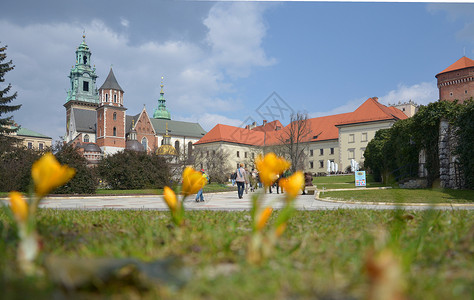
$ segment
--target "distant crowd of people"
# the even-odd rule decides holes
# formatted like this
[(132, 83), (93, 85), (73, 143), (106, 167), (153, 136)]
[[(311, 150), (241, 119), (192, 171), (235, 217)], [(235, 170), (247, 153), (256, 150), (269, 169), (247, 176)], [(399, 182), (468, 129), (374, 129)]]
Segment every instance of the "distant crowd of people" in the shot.
[[(242, 199), (244, 191), (247, 194), (249, 190), (253, 192), (257, 190), (257, 188), (262, 188), (263, 186), (258, 172), (255, 168), (250, 171), (246, 168), (244, 168), (244, 164), (240, 164), (236, 171), (230, 174), (230, 179), (233, 186), (237, 185), (238, 191), (238, 195), (239, 199)], [(280, 187), (279, 181), (283, 178), (291, 176), (291, 172), (288, 170), (283, 173), (278, 175), (277, 179), (272, 186), (269, 186), (268, 193), (272, 193), (275, 188), (277, 194), (284, 192)], [(312, 186), (312, 173), (304, 173), (305, 177), (305, 186)], [(305, 188), (302, 189), (302, 194), (305, 194)]]

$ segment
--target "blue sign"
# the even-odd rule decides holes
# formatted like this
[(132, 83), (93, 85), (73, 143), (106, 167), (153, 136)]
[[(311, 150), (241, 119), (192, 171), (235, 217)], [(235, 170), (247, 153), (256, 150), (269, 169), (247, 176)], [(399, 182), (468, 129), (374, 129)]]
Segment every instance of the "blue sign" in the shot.
[(365, 171), (356, 171), (355, 174), (355, 185), (356, 187), (361, 186), (365, 187), (366, 185), (366, 175)]

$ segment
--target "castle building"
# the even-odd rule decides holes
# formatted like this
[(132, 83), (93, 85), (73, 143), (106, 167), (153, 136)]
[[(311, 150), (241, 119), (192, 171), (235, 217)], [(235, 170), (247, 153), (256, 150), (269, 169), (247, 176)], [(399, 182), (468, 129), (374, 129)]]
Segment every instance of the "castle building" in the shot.
[(464, 56), (444, 70), (436, 75), (439, 92), (439, 99), (442, 100), (452, 101), (457, 100), (461, 103), (468, 99), (474, 97), (474, 60), (468, 58)]
[[(378, 102), (377, 96), (368, 99), (358, 107), (355, 111), (351, 112), (308, 119), (308, 126), (311, 134), (306, 134), (302, 140), (303, 147), (306, 155), (303, 171), (313, 173), (326, 173), (328, 161), (338, 164), (339, 170), (343, 172), (350, 167), (352, 158), (361, 164), (365, 160), (363, 155), (368, 143), (373, 139), (377, 130), (389, 128), (398, 120), (409, 118), (406, 114), (399, 109), (392, 106), (386, 106)], [(270, 122), (264, 120), (262, 125), (252, 124), (243, 128), (228, 125), (218, 124), (195, 144), (197, 150), (205, 156), (218, 150), (226, 152), (229, 166), (233, 167), (243, 163), (251, 169), (254, 164), (256, 156), (281, 144), (282, 137), (288, 136), (288, 131), (291, 125), (284, 126), (277, 120)]]
[(97, 164), (104, 155), (110, 155), (126, 149), (151, 153), (156, 153), (160, 146), (164, 144), (165, 140), (167, 145), (175, 148), (177, 154), (182, 154), (188, 157), (192, 154), (193, 144), (206, 134), (203, 128), (197, 123), (172, 120), (171, 115), (167, 108), (163, 88), (163, 77), (162, 77), (160, 97), (152, 119), (148, 114), (145, 107), (137, 115), (126, 115), (127, 109), (125, 105), (124, 91), (118, 82), (111, 67), (107, 77), (98, 90), (96, 84), (97, 76), (95, 67), (91, 67), (91, 52), (85, 41), (85, 37), (83, 34), (83, 41), (76, 50), (76, 61), (69, 74), (70, 86), (64, 106), (66, 110), (66, 133), (63, 140), (78, 147), (91, 164)]

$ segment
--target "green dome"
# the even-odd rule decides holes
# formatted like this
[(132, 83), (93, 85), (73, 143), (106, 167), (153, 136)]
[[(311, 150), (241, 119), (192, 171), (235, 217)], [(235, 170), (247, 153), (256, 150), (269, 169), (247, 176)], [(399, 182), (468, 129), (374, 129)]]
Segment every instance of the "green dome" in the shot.
[(166, 108), (163, 110), (159, 108), (158, 108), (154, 110), (153, 118), (158, 119), (166, 119), (171, 120), (170, 113)]

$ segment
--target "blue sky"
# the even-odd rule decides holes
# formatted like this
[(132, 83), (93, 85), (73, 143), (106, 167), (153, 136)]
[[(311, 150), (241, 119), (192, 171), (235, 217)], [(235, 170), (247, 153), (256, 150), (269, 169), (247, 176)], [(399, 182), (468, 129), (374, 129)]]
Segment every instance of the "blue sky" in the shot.
[[(7, 55), (17, 67), (5, 77), (19, 94), (16, 102), (24, 105), (14, 115), (15, 120), (25, 127), (58, 139), (66, 131), (64, 103), (69, 82), (68, 73), (75, 60), (75, 50), (82, 40), (82, 31), (86, 30), (86, 41), (92, 52), (92, 63), (96, 65), (99, 86), (103, 83), (112, 64), (119, 83), (125, 91), (125, 104), (129, 115), (139, 114), (144, 104), (151, 115), (157, 104), (161, 76), (165, 77), (165, 97), (173, 119), (198, 122), (208, 131), (218, 123), (240, 126), (246, 120), (254, 120), (260, 123), (262, 119), (257, 110), (274, 91), (295, 111), (306, 111), (311, 117), (352, 111), (369, 97), (376, 96), (384, 104), (411, 100), (423, 105), (438, 99), (435, 75), (463, 56), (474, 58), (474, 4), (315, 2), (116, 1), (25, 1), (5, 0), (0, 18), (0, 43), (8, 45)], [(279, 118), (285, 124), (290, 119), (287, 113)]]

